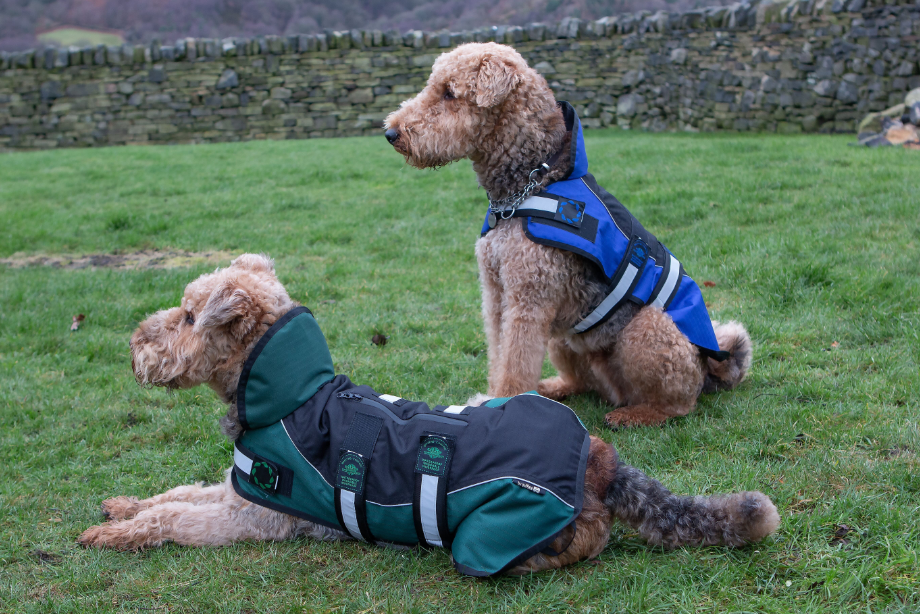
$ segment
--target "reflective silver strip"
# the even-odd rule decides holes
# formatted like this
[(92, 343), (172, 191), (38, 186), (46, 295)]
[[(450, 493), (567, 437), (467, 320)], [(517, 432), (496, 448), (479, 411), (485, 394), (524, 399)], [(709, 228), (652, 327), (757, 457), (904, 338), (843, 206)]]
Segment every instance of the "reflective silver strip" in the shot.
[(443, 545), (438, 529), (437, 500), (438, 487), (440, 478), (422, 473), (422, 479), (419, 500), (419, 514), (425, 539), (430, 545), (442, 547)]
[(448, 407), (443, 410), (444, 413), (456, 414), (460, 414), (465, 410), (467, 406), (459, 406), (453, 405)]
[(538, 210), (550, 213), (557, 213), (559, 202), (556, 200), (539, 196), (532, 196), (518, 206), (516, 210)]
[(251, 475), (253, 461), (235, 446), (234, 447), (234, 462), (237, 467), (247, 475)]
[(401, 397), (399, 397), (387, 394), (380, 394), (379, 397), (380, 398), (390, 403), (394, 403), (401, 400)]
[(623, 299), (633, 282), (639, 271), (639, 269), (630, 263), (626, 269), (620, 280), (614, 288), (596, 309), (591, 312), (584, 320), (573, 327), (570, 332), (576, 333), (580, 333), (586, 330), (598, 322), (604, 317)]
[(357, 519), (355, 503), (355, 493), (340, 488), (340, 504), (342, 515), (346, 528), (353, 538), (361, 541), (365, 541), (361, 534)]
[(651, 305), (663, 309), (677, 286), (680, 276), (680, 263), (674, 256), (669, 254), (669, 269), (667, 278), (657, 296)]

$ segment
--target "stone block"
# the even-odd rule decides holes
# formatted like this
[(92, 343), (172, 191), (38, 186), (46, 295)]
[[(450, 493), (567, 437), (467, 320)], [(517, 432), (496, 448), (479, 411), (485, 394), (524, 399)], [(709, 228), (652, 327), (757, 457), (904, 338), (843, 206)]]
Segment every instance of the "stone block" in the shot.
[(640, 97), (634, 94), (626, 94), (618, 98), (617, 105), (617, 115), (628, 118), (636, 115)]
[(816, 84), (813, 89), (818, 96), (825, 97), (832, 96), (837, 89), (837, 85), (833, 80), (825, 79)]
[(858, 90), (855, 85), (846, 81), (842, 81), (838, 87), (835, 94), (836, 99), (845, 104), (851, 104), (857, 102), (859, 99)]
[(233, 69), (225, 69), (219, 78), (215, 86), (219, 90), (228, 89), (236, 87), (240, 85), (238, 74)]

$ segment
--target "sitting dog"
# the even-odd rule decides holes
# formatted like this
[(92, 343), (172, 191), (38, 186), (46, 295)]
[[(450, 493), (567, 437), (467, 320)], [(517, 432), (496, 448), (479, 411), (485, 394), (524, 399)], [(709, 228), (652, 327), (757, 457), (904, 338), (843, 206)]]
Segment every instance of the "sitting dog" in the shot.
[(137, 550), (171, 541), (186, 545), (223, 545), (246, 539), (281, 540), (303, 535), (321, 539), (358, 539), (373, 542), (450, 547), (458, 571), (477, 576), (546, 570), (598, 555), (605, 548), (614, 517), (633, 527), (652, 544), (666, 546), (721, 544), (736, 546), (758, 541), (775, 530), (780, 520), (771, 499), (756, 491), (717, 497), (677, 497), (635, 468), (619, 462), (613, 446), (588, 434), (569, 408), (534, 394), (490, 400), (482, 406), (429, 407), (352, 384), (344, 375), (335, 376), (326, 342), (310, 312), (292, 301), (275, 275), (271, 259), (249, 254), (238, 257), (230, 267), (202, 276), (188, 285), (180, 306), (158, 312), (142, 322), (130, 341), (134, 374), (140, 384), (183, 389), (207, 383), (229, 407), (221, 428), (235, 442), (234, 465), (223, 484), (182, 486), (151, 498), (115, 497), (101, 504), (109, 522), (86, 530), (78, 539), (82, 545)]
[[(540, 394), (557, 400), (592, 389), (617, 408), (605, 416), (610, 427), (657, 424), (692, 411), (701, 392), (734, 388), (745, 376), (751, 360), (751, 339), (741, 324), (711, 322), (698, 286), (685, 273), (679, 261), (589, 174), (580, 120), (569, 103), (557, 103), (544, 79), (512, 48), (494, 43), (470, 43), (439, 56), (424, 90), (387, 117), (385, 137), (410, 164), (419, 168), (436, 168), (469, 157), (481, 185), (488, 191), (489, 209), (476, 250), (482, 288), (482, 308), (488, 345), (489, 395), (508, 396), (536, 388)], [(559, 375), (539, 382), (546, 349)]]

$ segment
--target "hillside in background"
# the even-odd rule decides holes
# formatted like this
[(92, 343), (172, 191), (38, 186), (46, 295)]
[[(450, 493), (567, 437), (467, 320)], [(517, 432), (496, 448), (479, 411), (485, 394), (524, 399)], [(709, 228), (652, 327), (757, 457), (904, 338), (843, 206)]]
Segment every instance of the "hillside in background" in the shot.
[(313, 33), (328, 29), (396, 29), (402, 32), (412, 29), (457, 31), (492, 25), (523, 25), (536, 21), (552, 23), (571, 16), (588, 19), (641, 10), (683, 11), (705, 5), (724, 4), (729, 0), (328, 0), (0, 0), (0, 50), (19, 50), (37, 46), (36, 32), (65, 25), (122, 31), (129, 43), (146, 43), (155, 38), (165, 41), (187, 36), (216, 38), (276, 34)]

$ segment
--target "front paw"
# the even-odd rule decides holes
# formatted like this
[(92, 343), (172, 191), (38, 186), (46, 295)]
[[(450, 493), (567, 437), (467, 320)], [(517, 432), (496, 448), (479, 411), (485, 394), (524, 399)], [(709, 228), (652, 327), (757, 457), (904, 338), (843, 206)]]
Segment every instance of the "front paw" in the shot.
[(555, 376), (540, 381), (537, 387), (537, 391), (540, 395), (557, 401), (561, 401), (571, 395), (578, 392), (560, 376)]
[(471, 397), (466, 401), (465, 405), (471, 407), (478, 407), (496, 397), (481, 393), (477, 393)]
[(118, 532), (113, 530), (114, 523), (107, 523), (95, 526), (88, 529), (81, 534), (78, 538), (77, 543), (85, 548), (93, 547), (97, 548), (110, 547), (118, 548), (119, 541), (115, 538)]
[(101, 507), (102, 513), (107, 520), (114, 521), (122, 520), (132, 518), (142, 509), (137, 498), (135, 497), (120, 496), (108, 499), (102, 502)]

